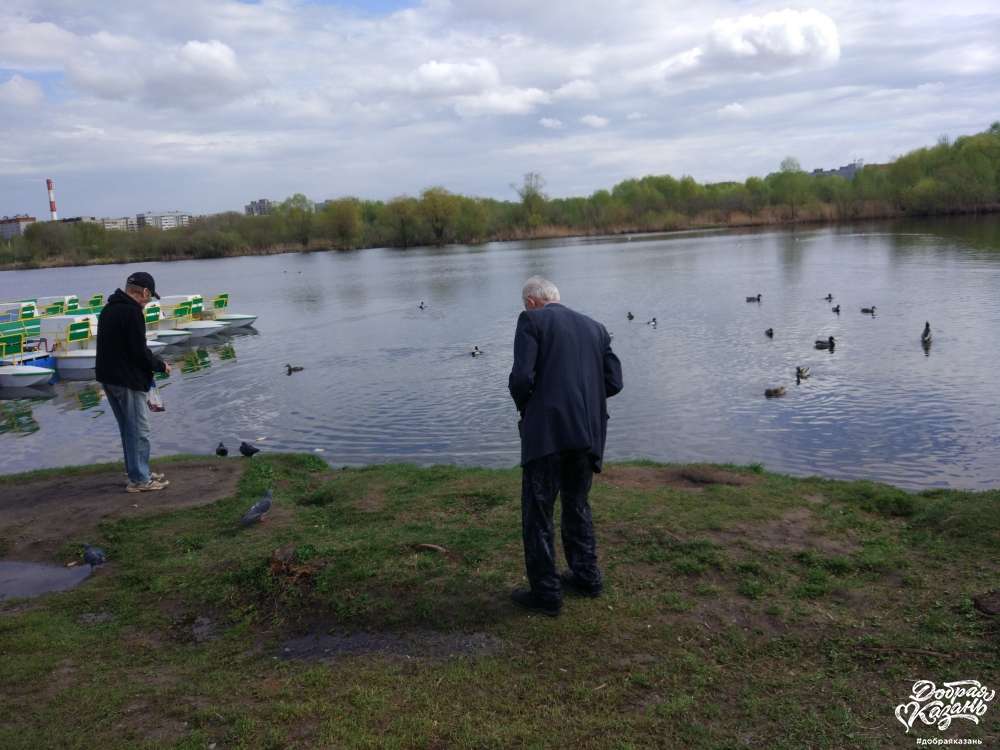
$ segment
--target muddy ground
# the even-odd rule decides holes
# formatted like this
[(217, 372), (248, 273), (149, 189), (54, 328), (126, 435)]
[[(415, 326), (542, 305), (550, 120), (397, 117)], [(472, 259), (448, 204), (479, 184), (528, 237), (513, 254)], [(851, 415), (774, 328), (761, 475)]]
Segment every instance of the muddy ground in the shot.
[(96, 538), (96, 529), (101, 522), (121, 518), (155, 514), (177, 509), (209, 504), (234, 493), (243, 468), (239, 458), (215, 461), (179, 461), (155, 465), (153, 470), (165, 473), (171, 485), (162, 491), (131, 494), (125, 492), (126, 478), (120, 469), (93, 474), (46, 477), (17, 483), (0, 485), (0, 557), (13, 560), (47, 562), (67, 562), (56, 557), (58, 552), (66, 543), (81, 542)]

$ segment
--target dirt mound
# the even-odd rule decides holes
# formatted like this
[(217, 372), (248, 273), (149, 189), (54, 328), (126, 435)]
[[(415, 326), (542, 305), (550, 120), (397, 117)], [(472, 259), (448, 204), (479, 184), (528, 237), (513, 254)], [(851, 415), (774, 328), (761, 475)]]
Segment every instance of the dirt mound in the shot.
[(173, 462), (157, 465), (156, 470), (165, 472), (171, 485), (163, 491), (132, 494), (124, 492), (126, 478), (120, 469), (93, 474), (49, 477), (0, 486), (0, 548), (5, 558), (32, 561), (52, 561), (57, 550), (66, 543), (96, 540), (96, 528), (102, 521), (160, 513), (182, 508), (209, 504), (234, 493), (243, 468), (239, 460)]
[(678, 467), (632, 466), (609, 466), (604, 469), (599, 480), (622, 488), (646, 490), (668, 487), (678, 489), (698, 491), (710, 485), (746, 486), (754, 484), (759, 481), (757, 477), (743, 474), (713, 466), (690, 465)]

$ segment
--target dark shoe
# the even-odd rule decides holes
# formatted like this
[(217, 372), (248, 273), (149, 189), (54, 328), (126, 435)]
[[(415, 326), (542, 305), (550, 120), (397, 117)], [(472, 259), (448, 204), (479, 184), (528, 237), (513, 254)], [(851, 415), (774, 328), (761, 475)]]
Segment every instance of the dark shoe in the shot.
[(584, 583), (571, 571), (567, 570), (560, 574), (560, 578), (563, 588), (568, 590), (576, 594), (592, 598), (597, 598), (602, 593), (602, 586), (599, 585), (595, 587)]
[(511, 594), (512, 601), (517, 605), (528, 610), (539, 612), (551, 617), (555, 617), (559, 615), (561, 610), (561, 602), (540, 598), (529, 589), (515, 589)]

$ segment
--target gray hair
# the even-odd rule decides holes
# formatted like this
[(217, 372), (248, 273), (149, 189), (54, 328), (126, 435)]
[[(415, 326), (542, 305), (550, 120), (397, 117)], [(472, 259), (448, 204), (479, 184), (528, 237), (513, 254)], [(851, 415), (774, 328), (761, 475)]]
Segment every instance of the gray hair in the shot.
[(539, 276), (531, 276), (524, 284), (522, 288), (522, 299), (525, 300), (532, 298), (546, 302), (558, 302), (561, 298), (557, 287), (551, 281)]

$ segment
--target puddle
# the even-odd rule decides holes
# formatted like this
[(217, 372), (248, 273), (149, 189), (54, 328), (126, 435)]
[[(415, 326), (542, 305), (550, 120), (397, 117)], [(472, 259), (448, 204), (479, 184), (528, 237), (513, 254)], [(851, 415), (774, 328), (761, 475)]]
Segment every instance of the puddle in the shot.
[(28, 562), (0, 561), (0, 601), (11, 598), (29, 598), (51, 592), (68, 590), (78, 585), (92, 573), (89, 565), (82, 565), (69, 568), (59, 566)]
[(376, 654), (407, 657), (449, 658), (459, 656), (484, 656), (498, 652), (504, 645), (501, 640), (484, 633), (443, 633), (428, 631), (412, 631), (407, 633), (366, 632), (315, 634), (289, 640), (282, 645), (281, 658), (286, 659), (319, 660), (330, 659), (339, 656)]

